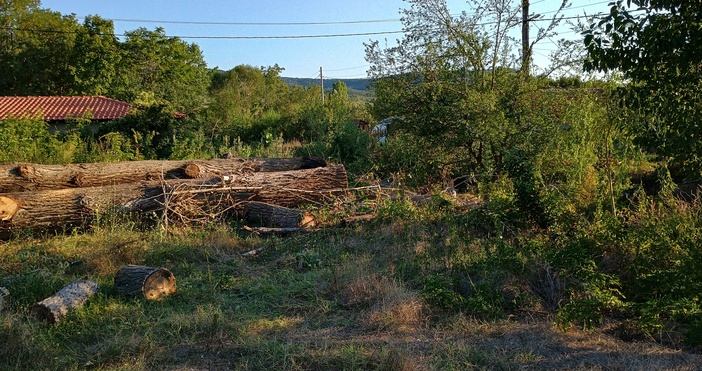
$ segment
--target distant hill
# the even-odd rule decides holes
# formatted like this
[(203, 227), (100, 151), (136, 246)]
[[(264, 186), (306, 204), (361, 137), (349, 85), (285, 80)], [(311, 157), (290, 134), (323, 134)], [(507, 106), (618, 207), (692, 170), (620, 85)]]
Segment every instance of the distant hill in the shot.
[[(343, 81), (351, 91), (351, 89), (358, 91), (367, 91), (370, 87), (370, 79), (324, 79), (324, 86), (325, 90), (331, 89), (334, 83), (338, 81)], [(283, 80), (289, 85), (311, 86), (320, 84), (319, 78), (301, 78), (283, 77)]]
[[(347, 85), (349, 97), (352, 98), (358, 98), (365, 101), (370, 101), (373, 97), (373, 92), (370, 88), (371, 79), (324, 79), (324, 88), (327, 92), (331, 91), (334, 83), (338, 81), (342, 81)], [(283, 77), (283, 79), (289, 86), (297, 85), (306, 87), (311, 86), (319, 86), (320, 82), (319, 78), (297, 78)]]

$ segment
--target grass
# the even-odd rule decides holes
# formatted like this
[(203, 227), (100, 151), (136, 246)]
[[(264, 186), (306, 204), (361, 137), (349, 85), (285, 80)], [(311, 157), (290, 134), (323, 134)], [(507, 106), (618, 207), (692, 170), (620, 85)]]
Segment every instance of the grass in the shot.
[[(455, 291), (447, 291), (445, 286), (429, 287), (432, 282), (444, 282), (443, 270), (472, 262), (491, 251), (495, 256), (501, 245), (480, 246), (461, 228), (462, 222), (430, 207), (419, 209), (397, 202), (380, 211), (381, 219), (358, 225), (325, 229), (311, 234), (266, 239), (242, 234), (235, 227), (223, 224), (204, 230), (181, 230), (167, 235), (157, 230), (142, 231), (128, 223), (101, 225), (88, 233), (40, 238), (20, 238), (0, 244), (0, 285), (10, 289), (9, 308), (0, 313), (0, 369), (131, 370), (211, 370), (334, 370), (597, 369), (659, 369), (694, 370), (702, 361), (700, 354), (652, 343), (623, 342), (614, 334), (615, 322), (608, 322), (594, 331), (554, 329), (551, 313), (536, 305), (520, 304), (523, 311), (499, 309), (504, 296), (513, 302), (519, 293), (519, 281), (490, 272), (490, 266), (458, 283)], [(176, 276), (177, 292), (159, 303), (120, 297), (113, 290), (114, 273), (125, 263), (167, 267)], [(79, 277), (87, 277), (101, 284), (99, 293), (56, 325), (45, 325), (28, 316), (27, 308)], [(451, 292), (460, 292), (462, 283), (472, 295), (458, 306), (442, 305)], [(244, 258), (240, 254), (262, 248), (260, 255)]]

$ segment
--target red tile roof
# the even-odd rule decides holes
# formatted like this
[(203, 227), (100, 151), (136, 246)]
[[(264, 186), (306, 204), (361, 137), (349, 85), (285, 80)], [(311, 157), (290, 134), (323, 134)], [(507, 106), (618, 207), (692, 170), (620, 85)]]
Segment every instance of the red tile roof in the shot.
[(33, 117), (37, 116), (47, 121), (62, 121), (72, 117), (79, 117), (91, 111), (93, 120), (110, 120), (124, 117), (130, 109), (131, 104), (101, 96), (0, 96), (0, 120), (9, 117)]

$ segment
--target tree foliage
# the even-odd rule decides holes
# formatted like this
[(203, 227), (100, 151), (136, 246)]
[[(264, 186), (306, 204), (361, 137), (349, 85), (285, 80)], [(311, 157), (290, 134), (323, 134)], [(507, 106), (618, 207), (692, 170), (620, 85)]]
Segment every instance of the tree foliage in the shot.
[(40, 7), (40, 0), (5, 0), (0, 3), (0, 71), (0, 95), (104, 95), (132, 102), (142, 93), (153, 93), (158, 100), (175, 110), (190, 113), (204, 105), (210, 76), (198, 45), (187, 43), (178, 38), (167, 37), (161, 28), (151, 31), (142, 28), (127, 32), (124, 41), (119, 41), (114, 34), (113, 22), (97, 16), (88, 16), (81, 25), (73, 15), (66, 16)]
[(158, 28), (153, 31), (142, 28), (126, 32), (125, 41), (119, 44), (121, 60), (118, 66), (119, 74), (112, 92), (115, 98), (132, 101), (142, 92), (151, 92), (159, 100), (168, 104), (175, 110), (188, 113), (203, 106), (209, 84), (209, 77), (207, 68), (199, 48), (196, 44), (189, 44), (176, 37), (167, 37), (163, 28)]
[[(404, 37), (395, 46), (385, 47), (376, 41), (366, 44), (366, 58), (371, 64), (370, 73), (375, 77), (376, 97), (373, 110), (377, 118), (398, 117), (394, 130), (422, 140), (409, 139), (410, 143), (422, 143), (425, 160), (432, 165), (425, 170), (431, 173), (427, 180), (449, 177), (487, 175), (491, 177), (501, 170), (505, 153), (512, 148), (519, 146), (532, 155), (538, 148), (538, 140), (547, 139), (549, 130), (553, 129), (555, 123), (541, 121), (531, 108), (538, 106), (539, 96), (536, 83), (527, 81), (529, 67), (522, 68), (529, 58), (519, 60), (512, 52), (510, 30), (521, 24), (520, 4), (504, 0), (468, 2), (477, 10), (474, 14), (451, 15), (445, 0), (407, 0), (411, 7), (403, 11)], [(550, 26), (540, 31), (534, 42), (550, 32)]]
[[(699, 18), (702, 14), (702, 5), (699, 1), (643, 0), (619, 0), (611, 8), (610, 13), (599, 22), (591, 25), (583, 34), (589, 57), (585, 65), (587, 70), (608, 71), (619, 71), (627, 83), (622, 90), (622, 104), (640, 113), (634, 127), (643, 134), (637, 138), (650, 149), (663, 156), (670, 157), (671, 161), (689, 172), (698, 174), (702, 169), (702, 141), (699, 124), (702, 119), (702, 63), (699, 57), (702, 52), (702, 30), (699, 26)], [(636, 6), (636, 10), (631, 10), (632, 4)]]

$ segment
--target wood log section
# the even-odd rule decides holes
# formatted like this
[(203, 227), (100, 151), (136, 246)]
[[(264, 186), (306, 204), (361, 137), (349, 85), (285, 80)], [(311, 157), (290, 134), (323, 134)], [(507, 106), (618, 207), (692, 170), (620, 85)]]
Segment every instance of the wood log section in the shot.
[(317, 221), (315, 217), (312, 213), (302, 210), (289, 208), (256, 201), (251, 201), (243, 203), (244, 217), (249, 223), (258, 223), (263, 226), (276, 228), (297, 227), (309, 229), (317, 226)]
[(4, 309), (7, 305), (7, 299), (9, 296), (9, 290), (8, 290), (4, 287), (0, 287), (0, 311), (4, 310)]
[(126, 265), (119, 270), (115, 276), (114, 283), (115, 292), (125, 296), (141, 296), (148, 300), (159, 301), (169, 295), (173, 294), (176, 290), (174, 275), (168, 269), (161, 267), (151, 267), (135, 265)]
[[(96, 214), (115, 209), (125, 212), (137, 213), (155, 211), (172, 210), (180, 205), (186, 205), (196, 211), (217, 208), (224, 210), (233, 208), (242, 201), (258, 201), (286, 207), (295, 207), (311, 203), (323, 203), (333, 197), (343, 194), (348, 186), (347, 173), (342, 165), (282, 172), (260, 172), (209, 179), (176, 179), (87, 188), (73, 188), (32, 192), (7, 193), (3, 195), (4, 206), (0, 206), (0, 233), (25, 228), (50, 228), (88, 224)], [(187, 216), (190, 211), (185, 206), (177, 210)]]
[(37, 319), (51, 324), (56, 323), (66, 316), (69, 311), (80, 308), (88, 299), (98, 291), (99, 287), (97, 283), (88, 280), (78, 279), (64, 287), (54, 295), (39, 302), (30, 307), (30, 313)]
[(17, 164), (0, 165), (0, 193), (5, 193), (87, 187), (93, 187), (165, 179), (200, 178), (209, 178), (225, 175), (255, 172), (275, 172), (308, 169), (327, 166), (323, 158), (302, 158), (239, 158), (206, 160), (170, 161), (147, 160), (143, 161), (57, 165)]

